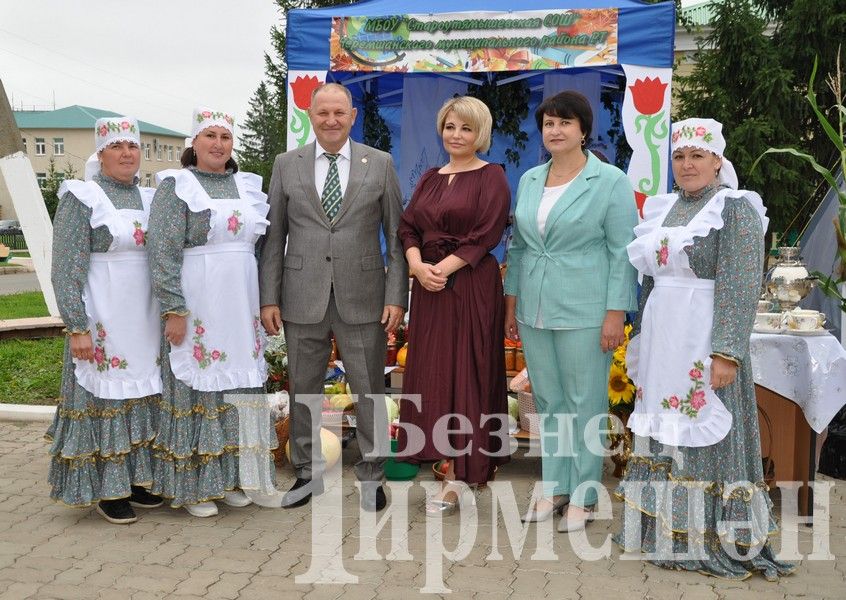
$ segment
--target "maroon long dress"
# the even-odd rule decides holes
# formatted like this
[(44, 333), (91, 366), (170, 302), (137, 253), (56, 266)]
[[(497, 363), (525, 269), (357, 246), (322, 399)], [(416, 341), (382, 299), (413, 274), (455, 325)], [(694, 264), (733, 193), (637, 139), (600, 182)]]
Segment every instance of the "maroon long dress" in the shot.
[[(421, 394), (422, 411), (406, 400), (400, 402), (400, 421), (418, 426), (426, 434), (423, 450), (402, 460), (419, 463), (447, 458), (454, 458), (456, 478), (471, 484), (489, 482), (495, 466), (508, 461), (508, 446), (502, 449), (501, 437), (490, 434), (502, 428), (500, 420), (494, 419), (481, 426), (482, 415), (507, 413), (507, 403), (504, 362), (504, 298), (498, 262), (489, 252), (500, 243), (510, 209), (510, 191), (504, 172), (499, 165), (488, 164), (479, 169), (455, 174), (451, 184), (448, 176), (432, 169), (423, 174), (401, 221), (397, 233), (404, 248), (419, 247), (423, 261), (437, 262), (452, 253), (469, 263), (455, 273), (453, 287), (437, 292), (426, 291), (416, 279), (413, 283), (409, 321), (409, 336), (403, 394)], [(441, 450), (470, 448), (469, 453), (454, 457), (438, 450), (433, 435), (436, 423), (444, 414), (459, 414), (469, 418), (468, 434), (451, 433), (447, 440), (442, 423), (438, 428), (442, 433)], [(406, 447), (406, 432), (401, 428), (398, 443), (400, 451)], [(456, 417), (449, 418), (450, 429), (461, 429)], [(486, 456), (481, 450), (505, 455), (496, 457)]]

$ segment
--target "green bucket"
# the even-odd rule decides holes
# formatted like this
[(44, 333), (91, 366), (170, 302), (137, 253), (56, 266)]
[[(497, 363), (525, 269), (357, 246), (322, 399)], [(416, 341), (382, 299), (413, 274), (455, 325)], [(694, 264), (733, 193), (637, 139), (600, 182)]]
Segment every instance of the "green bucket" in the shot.
[[(419, 465), (403, 462), (398, 462), (392, 457), (387, 459), (384, 468), (385, 476), (387, 480), (409, 480), (413, 479), (417, 476), (419, 469)], [(394, 455), (397, 451), (397, 445), (398, 441), (395, 439), (391, 439), (391, 450)]]

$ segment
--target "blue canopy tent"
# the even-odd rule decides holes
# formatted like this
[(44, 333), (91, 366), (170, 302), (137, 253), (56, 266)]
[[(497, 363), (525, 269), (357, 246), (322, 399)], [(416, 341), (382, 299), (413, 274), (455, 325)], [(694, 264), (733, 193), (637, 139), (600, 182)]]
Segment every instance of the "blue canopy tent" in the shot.
[[(544, 159), (532, 112), (544, 96), (565, 89), (579, 89), (590, 99), (595, 111), (594, 145), (614, 162), (614, 148), (606, 133), (611, 125), (611, 115), (600, 100), (602, 90), (613, 94), (633, 156), (626, 166), (640, 202), (647, 196), (665, 192), (669, 183), (669, 86), (672, 72), (675, 13), (674, 3), (646, 4), (637, 0), (584, 0), (557, 2), (546, 0), (525, 0), (515, 12), (513, 3), (496, 0), (468, 0), (456, 12), (455, 3), (441, 0), (422, 3), (411, 0), (371, 0), (355, 4), (322, 9), (291, 10), (287, 18), (288, 101), (288, 149), (314, 140), (305, 116), (306, 92), (319, 82), (334, 81), (347, 86), (360, 113), (351, 135), (356, 141), (363, 141), (363, 99), (368, 91), (378, 99), (378, 112), (391, 132), (391, 151), (398, 170), (405, 200), (409, 199), (418, 177), (429, 167), (444, 163), (446, 158), (435, 128), (435, 115), (444, 100), (483, 82), (493, 71), (512, 71), (508, 77), (496, 79), (499, 86), (525, 78), (530, 91), (527, 101), (529, 114), (520, 127), (528, 136), (525, 148), (519, 150), (519, 165), (507, 159), (506, 150), (514, 150), (511, 138), (496, 133), (487, 161), (503, 163), (513, 190), (521, 173)], [(506, 19), (569, 13), (587, 15), (592, 11), (612, 14), (615, 37), (609, 59), (563, 67), (574, 55), (569, 48), (528, 48), (525, 53), (562, 61), (537, 69), (538, 61), (505, 63), (479, 68), (479, 64), (455, 63), (438, 56), (436, 60), (411, 62), (401, 71), (363, 61), (341, 67), (332, 53), (337, 51), (338, 18), (344, 24), (362, 18), (401, 16), (418, 18), (475, 19), (481, 16)], [(451, 40), (462, 37), (459, 32), (440, 32), (440, 39)], [(491, 35), (506, 35), (498, 30)]]
[[(287, 29), (287, 64), (290, 71), (329, 70), (329, 36), (332, 16), (381, 16), (403, 14), (468, 12), (472, 13), (498, 11), (513, 13), (515, 6), (513, 2), (501, 0), (465, 0), (458, 10), (453, 0), (428, 0), (424, 2), (413, 0), (369, 0), (355, 4), (321, 9), (296, 9), (288, 12)], [(619, 8), (619, 33), (618, 62), (638, 65), (671, 68), (673, 61), (673, 45), (675, 29), (675, 8), (673, 2), (649, 4), (636, 0), (585, 0), (552, 2), (548, 0), (525, 0), (519, 3), (519, 11), (557, 9)]]

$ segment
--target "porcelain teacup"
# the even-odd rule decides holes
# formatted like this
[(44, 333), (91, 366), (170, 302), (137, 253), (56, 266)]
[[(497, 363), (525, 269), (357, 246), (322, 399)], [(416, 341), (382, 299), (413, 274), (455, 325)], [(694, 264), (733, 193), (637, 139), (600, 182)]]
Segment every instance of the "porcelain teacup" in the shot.
[(781, 328), (783, 316), (782, 313), (760, 312), (755, 315), (755, 328), (766, 330), (778, 330)]
[(815, 310), (801, 309), (796, 309), (786, 314), (786, 321), (788, 328), (795, 330), (809, 331), (819, 329), (822, 327), (825, 321), (825, 315)]

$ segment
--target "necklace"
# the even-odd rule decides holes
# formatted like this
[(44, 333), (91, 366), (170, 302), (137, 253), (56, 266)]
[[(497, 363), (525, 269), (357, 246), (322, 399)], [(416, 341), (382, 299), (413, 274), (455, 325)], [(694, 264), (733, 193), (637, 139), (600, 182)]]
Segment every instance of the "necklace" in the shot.
[(572, 176), (579, 172), (586, 165), (586, 161), (578, 165), (574, 168), (570, 169), (562, 174), (556, 173), (550, 165), (549, 175), (554, 177), (563, 181), (567, 181), (572, 178)]

